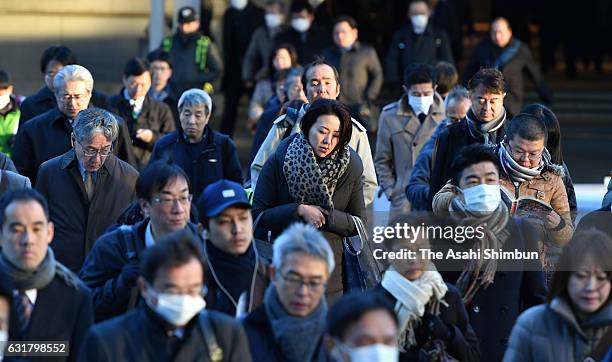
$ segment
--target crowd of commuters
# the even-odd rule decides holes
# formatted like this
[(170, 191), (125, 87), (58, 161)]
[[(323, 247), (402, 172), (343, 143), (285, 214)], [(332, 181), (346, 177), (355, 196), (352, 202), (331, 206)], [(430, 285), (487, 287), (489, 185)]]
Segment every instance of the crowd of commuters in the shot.
[[(212, 9), (203, 5), (201, 15), (189, 5), (178, 10), (178, 29), (145, 57), (128, 59), (122, 74), (122, 88), (109, 97), (94, 89), (94, 78), (67, 46), (51, 46), (42, 53), (40, 64), (45, 84), (26, 100), (13, 94), (15, 86), (7, 72), (0, 70), (0, 361), (34, 360), (27, 342), (67, 343), (63, 352), (45, 351), (48, 361), (552, 361), (612, 361), (612, 181), (600, 209), (578, 219), (576, 195), (568, 166), (564, 163), (559, 120), (546, 104), (523, 105), (524, 72), (531, 77), (544, 104), (552, 99), (526, 41), (513, 37), (510, 20), (499, 16), (490, 23), (490, 33), (476, 46), (461, 77), (454, 64), (464, 56), (462, 40), (468, 5), (461, 1), (411, 1), (405, 9), (403, 25), (392, 35), (382, 63), (375, 46), (366, 42), (355, 18), (336, 12), (328, 0), (268, 1), (262, 9), (247, 0), (231, 0), (223, 18), (223, 48), (218, 46), (208, 30)], [(377, 247), (369, 237), (368, 210), (377, 196), (389, 199), (388, 225), (428, 226), (481, 232), (452, 237), (424, 234), (387, 236)], [(251, 95), (245, 121), (254, 131), (248, 167), (242, 168), (233, 136), (242, 95)], [(537, 256), (533, 258), (430, 258), (423, 250), (470, 255), (504, 250)], [(216, 93), (225, 94), (220, 131), (211, 128)], [(384, 81), (398, 99), (377, 111), (376, 107)], [(394, 256), (412, 252), (416, 257), (373, 261), (375, 246)]]

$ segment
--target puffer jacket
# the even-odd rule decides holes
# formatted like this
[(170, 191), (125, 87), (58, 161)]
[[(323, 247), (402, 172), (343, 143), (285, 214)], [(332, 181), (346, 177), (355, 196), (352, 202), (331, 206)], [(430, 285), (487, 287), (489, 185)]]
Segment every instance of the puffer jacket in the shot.
[(541, 362), (566, 362), (583, 361), (597, 345), (602, 337), (612, 326), (612, 303), (608, 302), (608, 304), (580, 324), (576, 318), (569, 303), (565, 298), (557, 297), (549, 304), (545, 304), (533, 307), (524, 312), (518, 319), (512, 331), (508, 347), (504, 356), (503, 362), (513, 362), (517, 361), (524, 362), (536, 361)]

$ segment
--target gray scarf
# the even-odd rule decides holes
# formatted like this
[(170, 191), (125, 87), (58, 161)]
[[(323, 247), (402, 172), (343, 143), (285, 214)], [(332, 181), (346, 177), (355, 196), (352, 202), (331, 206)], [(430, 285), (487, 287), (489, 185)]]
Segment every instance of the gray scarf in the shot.
[[(461, 226), (472, 226), (485, 225), (484, 232), (484, 237), (473, 244), (472, 249), (475, 250), (493, 249), (497, 250), (503, 247), (510, 234), (506, 228), (509, 218), (509, 214), (507, 206), (502, 202), (494, 212), (490, 213), (478, 212), (474, 212), (466, 210), (464, 201), (460, 197), (455, 197), (452, 201), (450, 208), (452, 218)], [(471, 259), (468, 265), (462, 272), (456, 284), (463, 296), (464, 304), (469, 304), (480, 287), (486, 288), (493, 282), (497, 268), (497, 259), (492, 259), (484, 260), (480, 259)]]
[(296, 203), (320, 206), (328, 210), (333, 210), (334, 205), (332, 199), (338, 179), (346, 172), (350, 159), (350, 152), (347, 145), (342, 149), (336, 149), (328, 156), (318, 163), (313, 150), (310, 144), (303, 133), (299, 133), (292, 141), (287, 150), (283, 164), (283, 170), (288, 186), (290, 192)]
[(51, 248), (48, 248), (45, 258), (43, 260), (36, 270), (32, 271), (26, 271), (16, 266), (5, 257), (3, 253), (0, 253), (0, 269), (8, 275), (8, 276), (13, 282), (17, 290), (22, 290), (41, 289), (48, 285), (53, 279), (55, 275), (57, 263), (56, 262)]
[(306, 317), (296, 317), (289, 315), (281, 304), (274, 284), (270, 284), (266, 290), (264, 298), (264, 304), (265, 310), (271, 325), (275, 340), (283, 355), (283, 361), (292, 362), (312, 361), (322, 336), (325, 331), (328, 306), (323, 295), (318, 306)]
[(502, 114), (496, 119), (489, 122), (483, 122), (477, 119), (477, 118), (473, 113), (471, 109), (467, 112), (466, 118), (469, 131), (473, 137), (484, 144), (496, 143), (496, 132), (504, 125), (506, 117), (506, 111), (504, 107)]
[(528, 168), (520, 165), (513, 159), (511, 153), (508, 148), (508, 145), (504, 139), (500, 144), (498, 151), (500, 163), (502, 166), (504, 173), (510, 178), (513, 183), (520, 183), (531, 180), (540, 175), (547, 165), (552, 165), (551, 157), (550, 154), (546, 148), (544, 149), (540, 163), (536, 168)]

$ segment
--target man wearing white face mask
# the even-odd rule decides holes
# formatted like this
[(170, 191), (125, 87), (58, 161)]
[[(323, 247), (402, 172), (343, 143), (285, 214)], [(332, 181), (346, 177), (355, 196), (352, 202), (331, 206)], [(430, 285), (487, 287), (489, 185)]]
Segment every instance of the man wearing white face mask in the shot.
[(265, 13), (264, 18), (264, 24), (255, 30), (251, 38), (246, 51), (242, 65), (242, 79), (248, 87), (252, 87), (256, 80), (266, 75), (275, 42), (274, 37), (286, 28), (285, 23), (286, 18), (285, 13), (286, 8), (284, 2), (280, 0), (267, 0), (264, 9)]
[(326, 31), (318, 25), (315, 19), (314, 11), (310, 4), (305, 0), (297, 0), (292, 2), (290, 10), (291, 15), (290, 28), (278, 34), (275, 40), (277, 44), (286, 43), (290, 43), (296, 48), (298, 55), (298, 64), (307, 64), (314, 60), (315, 56), (319, 54), (326, 48), (332, 45), (330, 37)]
[[(465, 252), (489, 249), (515, 250), (522, 253), (537, 252), (537, 232), (525, 221), (511, 217), (507, 206), (502, 202), (500, 184), (500, 168), (498, 156), (490, 145), (474, 144), (463, 148), (451, 166), (451, 183), (444, 187), (434, 198), (433, 211), (437, 216), (448, 216), (448, 225), (455, 227), (485, 227), (460, 243), (458, 239), (448, 241), (453, 252)], [(545, 301), (546, 289), (540, 259), (506, 259), (481, 257), (468, 260), (453, 261), (452, 268), (440, 272), (446, 282), (455, 284), (461, 293), (473, 327), (480, 341), (481, 355), (486, 357), (487, 361), (500, 361), (503, 356), (511, 330), (519, 314), (524, 310)]]
[(237, 321), (215, 312), (203, 311), (206, 305), (204, 298), (205, 268), (202, 262), (201, 249), (189, 231), (180, 231), (163, 238), (145, 252), (141, 265), (142, 276), (138, 281), (141, 295), (145, 303), (128, 313), (114, 319), (98, 324), (88, 332), (78, 361), (244, 361), (251, 361), (247, 340), (242, 328)]
[(423, 63), (433, 65), (440, 61), (445, 61), (453, 63), (453, 57), (451, 52), (449, 39), (445, 31), (434, 26), (430, 19), (431, 11), (426, 0), (417, 0), (410, 3), (408, 14), (409, 23), (397, 30), (393, 36), (392, 41), (387, 53), (385, 61), (385, 74), (387, 81), (396, 83), (401, 81), (401, 76), (405, 68), (410, 65), (416, 63)]
[(363, 293), (359, 291), (345, 294), (331, 309), (328, 315), (327, 333), (325, 338), (331, 360), (340, 362), (348, 360), (352, 362), (391, 362), (398, 361), (399, 353), (397, 342), (398, 326), (397, 318), (392, 305), (388, 303), (380, 296), (374, 293)]
[(435, 91), (432, 78), (432, 67), (424, 64), (416, 64), (406, 69), (403, 86), (404, 94), (399, 100), (384, 107), (379, 119), (379, 128), (374, 162), (379, 183), (386, 196), (391, 202), (391, 219), (399, 213), (411, 211), (411, 207), (406, 197), (405, 190), (408, 183), (413, 166), (422, 148), (439, 124), (445, 117), (444, 103), (441, 98)]

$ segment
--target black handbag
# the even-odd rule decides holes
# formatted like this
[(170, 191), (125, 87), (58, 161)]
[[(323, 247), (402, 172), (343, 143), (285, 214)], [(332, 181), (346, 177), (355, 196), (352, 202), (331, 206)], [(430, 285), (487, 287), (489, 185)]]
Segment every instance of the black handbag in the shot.
[(368, 237), (365, 226), (360, 218), (352, 215), (351, 216), (357, 230), (357, 235), (343, 238), (343, 247), (345, 252), (343, 258), (343, 262), (345, 277), (345, 281), (349, 290), (356, 289), (365, 291), (374, 287), (379, 284), (382, 278), (382, 268), (374, 257), (372, 245)]

